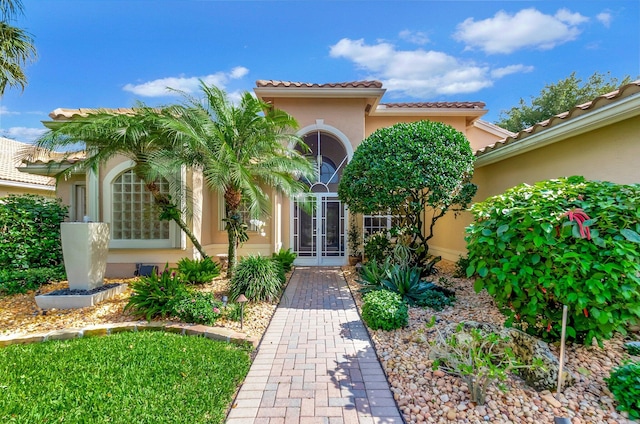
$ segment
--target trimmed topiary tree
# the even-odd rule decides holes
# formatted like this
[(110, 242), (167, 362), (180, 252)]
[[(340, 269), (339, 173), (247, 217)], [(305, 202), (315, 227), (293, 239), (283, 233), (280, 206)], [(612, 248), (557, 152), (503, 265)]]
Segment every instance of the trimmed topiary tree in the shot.
[(588, 181), (580, 176), (539, 182), (533, 185), (520, 185), (471, 207), (476, 221), (466, 229), (469, 255), (468, 276), (476, 275), (475, 291), (488, 290), (507, 319), (505, 323), (547, 340), (557, 340), (560, 335), (563, 304), (569, 306), (567, 338), (589, 345), (595, 337), (598, 343), (613, 336), (614, 332), (626, 333), (626, 326), (640, 322), (640, 191), (640, 185), (619, 185), (607, 182)]
[(401, 123), (377, 130), (363, 141), (355, 152), (351, 161), (345, 168), (339, 185), (338, 194), (341, 200), (345, 202), (351, 212), (367, 214), (390, 214), (398, 217), (410, 238), (409, 244), (421, 264), (425, 264), (429, 258), (428, 241), (432, 238), (435, 222), (450, 210), (458, 211), (467, 207), (476, 191), (476, 186), (470, 182), (473, 171), (474, 156), (468, 141), (464, 135), (450, 126), (439, 122), (419, 121), (411, 123)]

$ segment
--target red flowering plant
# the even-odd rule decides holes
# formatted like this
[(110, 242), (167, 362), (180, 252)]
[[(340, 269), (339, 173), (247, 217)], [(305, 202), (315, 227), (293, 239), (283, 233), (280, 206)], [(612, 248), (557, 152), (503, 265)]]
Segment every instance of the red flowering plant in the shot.
[(475, 291), (486, 289), (506, 316), (506, 325), (513, 326), (547, 340), (559, 340), (561, 328), (562, 305), (569, 305), (567, 336), (577, 342), (588, 344), (612, 337), (615, 332), (625, 333), (628, 325), (640, 322), (640, 191), (640, 185), (619, 185), (607, 182), (588, 181), (580, 176), (539, 182), (533, 185), (520, 185), (471, 207), (476, 221), (467, 228), (467, 246), (469, 253), (468, 276), (476, 276)]

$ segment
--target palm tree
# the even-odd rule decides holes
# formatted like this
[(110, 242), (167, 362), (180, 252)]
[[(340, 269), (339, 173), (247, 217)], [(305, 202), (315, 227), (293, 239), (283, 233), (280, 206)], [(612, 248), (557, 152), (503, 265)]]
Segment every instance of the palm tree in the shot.
[(22, 29), (10, 25), (9, 21), (17, 15), (21, 14), (23, 10), (23, 6), (21, 0), (0, 0), (0, 15), (2, 19), (0, 22), (0, 96), (4, 95), (7, 85), (11, 87), (20, 87), (23, 91), (27, 83), (27, 79), (23, 69), (28, 63), (35, 61), (37, 55), (33, 40), (29, 33)]
[[(146, 188), (152, 195), (155, 204), (160, 210), (160, 219), (174, 221), (180, 227), (203, 257), (207, 257), (200, 243), (185, 221), (176, 200), (181, 185), (178, 176), (178, 170), (162, 160), (158, 152), (174, 150), (158, 127), (159, 110), (139, 104), (134, 108), (123, 113), (110, 110), (97, 110), (82, 116), (75, 117), (65, 122), (57, 122), (49, 124), (51, 129), (37, 140), (35, 148), (29, 154), (31, 159), (41, 157), (41, 151), (50, 152), (72, 147), (76, 147), (81, 143), (89, 154), (85, 160), (76, 162), (71, 167), (59, 172), (55, 177), (63, 177), (79, 170), (94, 170), (116, 156), (123, 156), (134, 161), (133, 173), (144, 182)], [(160, 178), (164, 178), (169, 182), (173, 195), (161, 192), (157, 184)], [(78, 150), (65, 153), (66, 157), (75, 156)]]
[(276, 109), (245, 91), (238, 105), (234, 105), (228, 98), (225, 92), (214, 86), (208, 86), (201, 80), (201, 88), (206, 98), (199, 100), (184, 93), (185, 104), (164, 110), (162, 126), (168, 131), (167, 136), (174, 146), (182, 146), (179, 160), (190, 166), (201, 167), (206, 185), (212, 190), (223, 194), (226, 214), (225, 225), (228, 236), (228, 267), (227, 276), (231, 277), (237, 261), (237, 249), (241, 243), (247, 240), (246, 227), (240, 212), (243, 206), (248, 209), (252, 218), (268, 216), (270, 205), (266, 187), (289, 196), (309, 190), (302, 178), (312, 179), (315, 174), (313, 164), (293, 148), (298, 144), (306, 148), (301, 139), (286, 131), (298, 127), (295, 119), (284, 111)]

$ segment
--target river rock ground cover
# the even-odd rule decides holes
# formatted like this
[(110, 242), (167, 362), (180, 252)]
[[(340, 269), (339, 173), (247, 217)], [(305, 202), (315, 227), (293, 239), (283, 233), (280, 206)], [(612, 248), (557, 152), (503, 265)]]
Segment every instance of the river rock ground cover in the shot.
[[(576, 376), (576, 383), (559, 394), (536, 391), (526, 386), (522, 380), (512, 376), (506, 383), (508, 389), (505, 393), (495, 387), (489, 389), (485, 406), (471, 403), (467, 385), (458, 378), (439, 371), (432, 371), (432, 362), (429, 358), (429, 343), (436, 334), (426, 330), (425, 324), (436, 314), (437, 325), (441, 330), (446, 324), (464, 321), (475, 321), (502, 324), (504, 319), (487, 293), (475, 293), (471, 279), (453, 277), (454, 263), (443, 261), (438, 266), (440, 272), (434, 279), (440, 280), (456, 292), (456, 303), (440, 312), (424, 308), (409, 308), (409, 327), (393, 331), (370, 331), (378, 355), (391, 385), (394, 396), (406, 421), (410, 423), (552, 423), (555, 417), (568, 417), (573, 424), (590, 423), (627, 423), (634, 422), (615, 409), (616, 404), (604, 381), (612, 369), (628, 357), (623, 348), (625, 340), (621, 335), (604, 343), (604, 348), (567, 344), (565, 366)], [(347, 268), (344, 274), (360, 308), (361, 302), (354, 268)], [(550, 345), (554, 355), (559, 356), (559, 345)], [(632, 335), (631, 340), (638, 340), (638, 335)]]

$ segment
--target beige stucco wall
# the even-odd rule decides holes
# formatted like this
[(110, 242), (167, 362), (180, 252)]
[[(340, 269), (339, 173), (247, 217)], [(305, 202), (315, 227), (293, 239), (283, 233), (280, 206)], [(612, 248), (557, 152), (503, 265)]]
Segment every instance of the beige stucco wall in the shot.
[(430, 116), (426, 117), (422, 116), (368, 116), (366, 119), (366, 137), (378, 129), (388, 127), (401, 122), (407, 123), (408, 122), (413, 122), (423, 120), (428, 120), (436, 122), (442, 122), (452, 127), (466, 135), (466, 118), (458, 116)]
[[(622, 184), (640, 183), (640, 166), (636, 163), (640, 157), (640, 141), (637, 136), (640, 126), (640, 117), (636, 117), (571, 138), (485, 166), (477, 167), (474, 174), (473, 182), (478, 185), (478, 192), (474, 200), (481, 201), (488, 197), (500, 194), (509, 188), (522, 183), (534, 183), (542, 180), (575, 175), (581, 175), (590, 180), (604, 180)], [(466, 251), (466, 244), (463, 239), (464, 235), (464, 228), (472, 222), (471, 214), (465, 213), (455, 221), (451, 216), (444, 217), (438, 224), (431, 244), (433, 251), (449, 259), (455, 259)]]
[(49, 190), (37, 189), (28, 187), (24, 187), (6, 186), (0, 184), (0, 198), (10, 195), (30, 194), (41, 195), (47, 197), (53, 197), (56, 195), (55, 190)]

